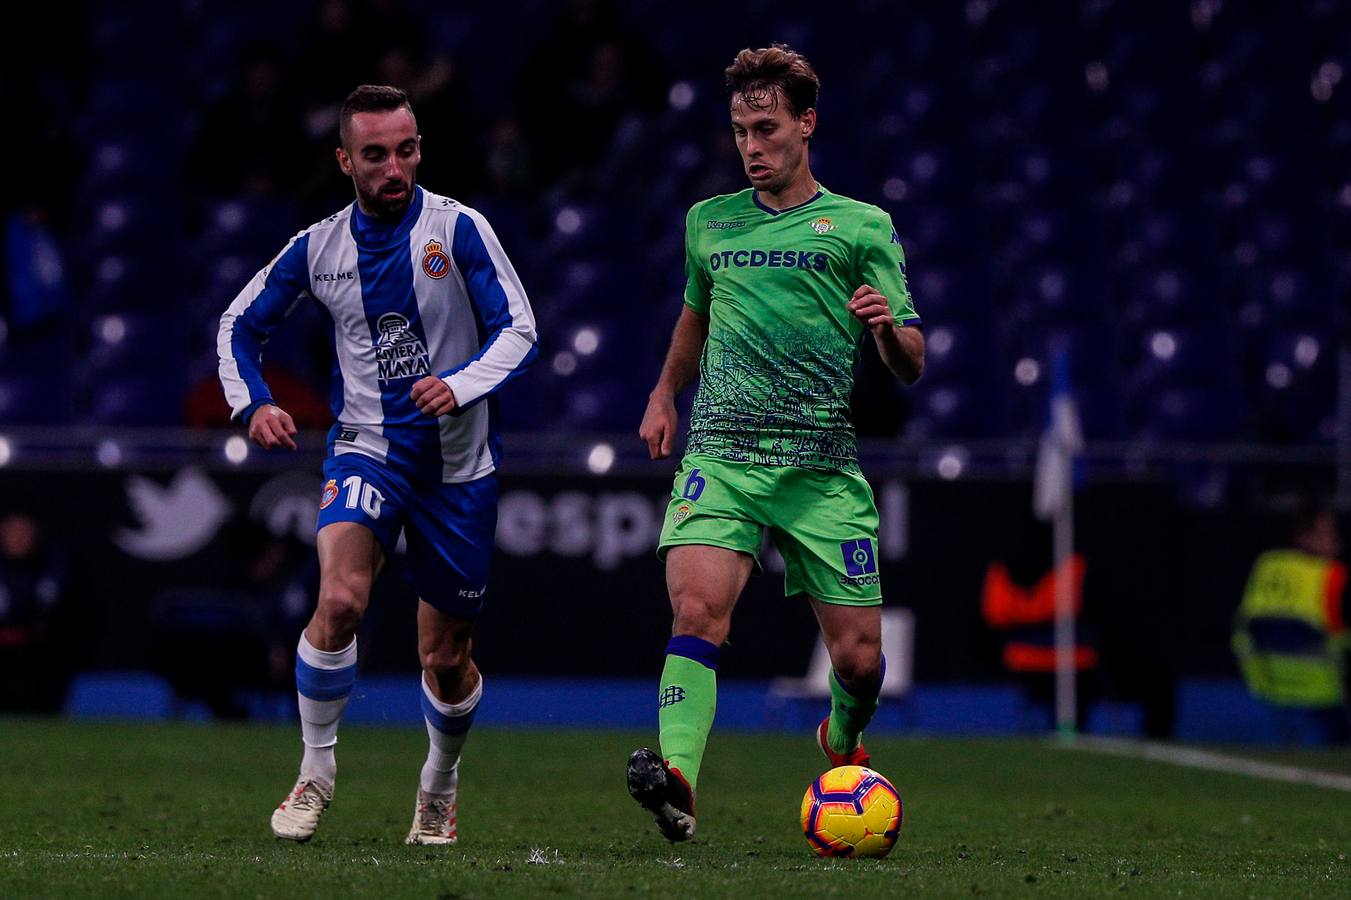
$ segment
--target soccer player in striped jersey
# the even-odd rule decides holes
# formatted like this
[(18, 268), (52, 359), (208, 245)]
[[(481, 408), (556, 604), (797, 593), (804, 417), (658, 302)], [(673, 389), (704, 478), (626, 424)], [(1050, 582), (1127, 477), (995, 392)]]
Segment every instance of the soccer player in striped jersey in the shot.
[(906, 283), (904, 255), (888, 214), (877, 207), (832, 193), (813, 179), (807, 153), (817, 125), (818, 78), (803, 56), (782, 45), (740, 52), (725, 73), (732, 130), (751, 188), (697, 203), (686, 216), (686, 303), (639, 431), (654, 459), (668, 457), (677, 422), (674, 396), (699, 375), (687, 445), (659, 540), (675, 622), (657, 697), (661, 755), (645, 747), (630, 755), (628, 789), (671, 840), (686, 840), (695, 833), (694, 795), (715, 707), (717, 665), (735, 604), (754, 567), (767, 529), (785, 560), (785, 593), (808, 595), (832, 660), (831, 712), (818, 726), (816, 740), (831, 766), (869, 763), (861, 735), (876, 709), (885, 666), (880, 650), (881, 590), (876, 557), (878, 516), (871, 490), (860, 472), (849, 405), (859, 344), (870, 333), (887, 367), (906, 384), (920, 378), (925, 344)]
[(496, 520), (499, 446), (493, 395), (537, 356), (534, 316), (519, 279), (487, 221), (477, 211), (416, 185), (421, 140), (407, 95), (395, 87), (365, 85), (348, 96), (341, 109), (338, 166), (355, 184), (356, 202), (300, 233), (238, 295), (221, 318), (218, 340), (219, 373), (234, 419), (247, 423), (249, 437), (264, 449), (295, 448), (293, 419), (275, 403), (262, 376), (261, 345), (296, 305), (310, 302), (330, 318), (335, 356), (332, 391), (333, 427), (329, 434), (317, 528), (321, 581), (317, 608), (299, 640), (296, 673), (304, 752), (296, 784), (271, 817), (277, 838), (308, 841), (334, 794), (336, 730), (356, 677), (356, 631), (367, 606), (372, 582), (403, 533), (407, 544), (407, 577), (418, 594), (418, 649), (423, 668), (420, 698), (431, 746), (421, 774), (409, 844), (455, 843), (458, 762), (483, 686), (470, 652), (473, 626), (484, 602)]

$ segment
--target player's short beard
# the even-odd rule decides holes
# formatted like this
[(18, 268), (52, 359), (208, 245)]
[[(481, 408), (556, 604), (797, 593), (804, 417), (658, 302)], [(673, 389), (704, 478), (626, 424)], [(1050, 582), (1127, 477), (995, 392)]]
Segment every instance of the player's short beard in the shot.
[(363, 206), (371, 212), (376, 218), (393, 218), (400, 217), (407, 210), (413, 199), (413, 191), (411, 187), (407, 187), (406, 195), (397, 200), (386, 199), (380, 192), (386, 185), (382, 184), (380, 188), (373, 193), (357, 189)]

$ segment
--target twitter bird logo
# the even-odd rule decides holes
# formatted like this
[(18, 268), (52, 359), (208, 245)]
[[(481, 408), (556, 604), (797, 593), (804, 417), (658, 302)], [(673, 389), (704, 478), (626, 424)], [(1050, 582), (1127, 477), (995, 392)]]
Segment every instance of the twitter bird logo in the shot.
[(178, 472), (167, 487), (140, 475), (129, 476), (126, 485), (129, 507), (141, 524), (135, 529), (123, 528), (114, 537), (115, 543), (128, 554), (145, 560), (162, 561), (179, 559), (192, 555), (209, 543), (231, 511), (231, 504), (211, 480), (198, 468), (186, 468)]

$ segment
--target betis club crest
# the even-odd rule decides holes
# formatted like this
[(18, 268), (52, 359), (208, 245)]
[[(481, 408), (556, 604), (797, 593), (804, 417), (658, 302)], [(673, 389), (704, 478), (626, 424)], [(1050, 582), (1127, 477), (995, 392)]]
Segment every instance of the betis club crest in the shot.
[(819, 235), (823, 235), (836, 229), (836, 225), (832, 223), (831, 219), (827, 217), (821, 217), (811, 223), (811, 228)]

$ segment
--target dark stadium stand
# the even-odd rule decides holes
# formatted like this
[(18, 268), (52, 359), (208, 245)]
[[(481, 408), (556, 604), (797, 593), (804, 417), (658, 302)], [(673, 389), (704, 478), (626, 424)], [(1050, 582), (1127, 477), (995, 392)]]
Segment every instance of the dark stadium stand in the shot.
[[(336, 104), (354, 84), (400, 71), (424, 117), (425, 184), (482, 209), (492, 220), (532, 296), (544, 341), (537, 370), (512, 390), (505, 423), (516, 430), (632, 431), (680, 302), (683, 212), (696, 199), (744, 186), (724, 116), (719, 71), (741, 45), (786, 38), (813, 59), (824, 80), (813, 169), (828, 188), (878, 203), (891, 212), (907, 252), (912, 289), (929, 336), (930, 371), (909, 397), (899, 429), (880, 436), (928, 440), (1033, 435), (1043, 426), (1049, 352), (1065, 348), (1090, 439), (1333, 441), (1338, 352), (1351, 276), (1351, 85), (1344, 76), (1351, 18), (1344, 4), (1315, 0), (1278, 5), (1081, 0), (1039, 18), (1015, 3), (859, 3), (833, 17), (804, 2), (752, 2), (735, 18), (710, 0), (687, 3), (678, 15), (659, 2), (479, 4), (451, 12), (430, 2), (168, 5), (169, 18), (92, 5), (78, 42), (89, 50), (88, 66), (37, 65), (23, 77), (47, 99), (46, 127), (79, 150), (66, 193), (5, 201), (8, 221), (47, 220), (60, 254), (44, 263), (74, 300), (59, 337), (27, 335), (22, 310), (43, 299), (13, 260), (2, 309), (10, 348), (0, 354), (0, 421), (176, 424), (193, 375), (210, 371), (216, 319), (237, 290), (299, 229), (351, 199), (331, 160)], [(277, 351), (323, 394), (329, 363), (311, 349), (324, 321), (300, 314)], [(42, 404), (28, 394), (32, 360), (11, 349), (39, 339), (70, 364), (69, 384), (44, 385)], [(714, 18), (727, 26), (717, 41), (705, 33)], [(252, 27), (266, 7), (268, 32)]]

